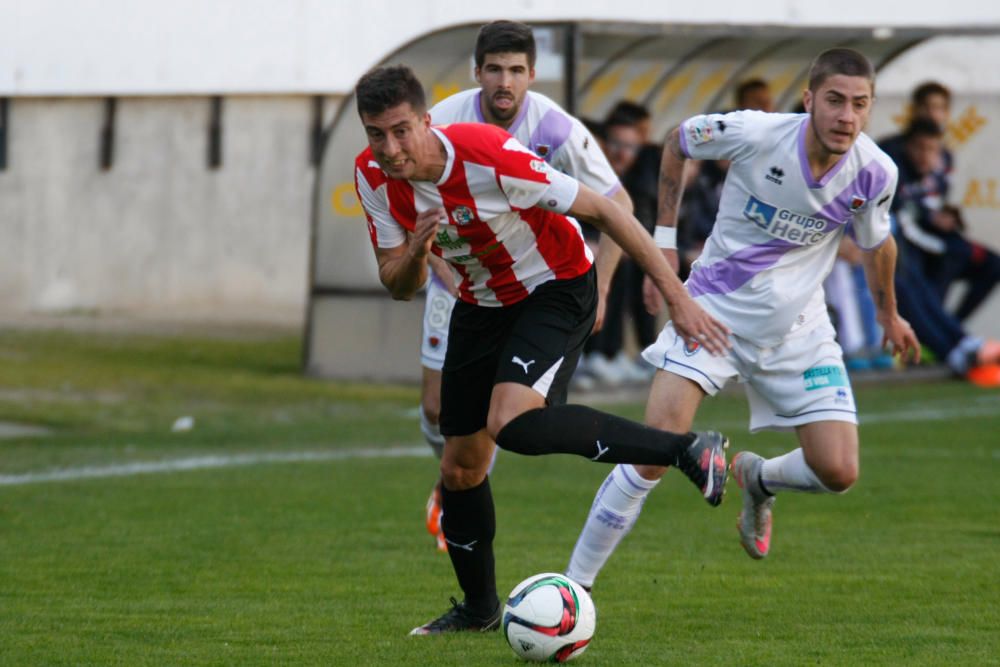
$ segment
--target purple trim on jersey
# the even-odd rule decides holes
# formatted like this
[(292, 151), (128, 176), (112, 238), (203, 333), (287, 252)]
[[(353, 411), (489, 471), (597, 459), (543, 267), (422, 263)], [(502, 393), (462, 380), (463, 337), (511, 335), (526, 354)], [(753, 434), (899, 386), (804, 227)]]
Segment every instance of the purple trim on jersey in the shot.
[(827, 173), (818, 181), (813, 178), (806, 150), (806, 132), (810, 122), (809, 116), (806, 116), (801, 123), (798, 139), (798, 154), (801, 170), (804, 178), (809, 188), (816, 188), (825, 186), (843, 167), (846, 163), (850, 150), (853, 150), (853, 145)]
[[(531, 103), (531, 96), (525, 93), (524, 101), (518, 114), (511, 126), (507, 130), (510, 135), (515, 135), (520, 126), (524, 121), (527, 115), (527, 111)], [(545, 119), (543, 118), (540, 126), (543, 124)], [(536, 127), (536, 132), (539, 130)]]
[(618, 182), (603, 195), (606, 197), (611, 197), (616, 194), (623, 189), (622, 183)]
[(686, 129), (686, 125), (688, 121), (683, 121), (679, 127), (679, 141), (681, 150), (684, 155), (689, 158), (691, 157), (688, 148), (686, 136), (687, 134)]
[(484, 117), (482, 110), (481, 102), (482, 90), (480, 89), (474, 96), (474, 105), (476, 117), (478, 120), (478, 122), (485, 123), (487, 122)]
[(568, 138), (572, 130), (572, 122), (567, 116), (552, 108), (540, 120), (529, 138), (528, 147), (537, 153), (535, 147), (541, 144), (549, 147), (546, 154), (542, 156), (548, 163), (552, 157)]
[(790, 250), (800, 247), (783, 239), (774, 239), (762, 244), (754, 245), (741, 249), (728, 257), (709, 266), (693, 271), (686, 284), (688, 291), (692, 297), (708, 294), (722, 294), (734, 291), (741, 287), (757, 274), (773, 266)]
[(816, 217), (822, 217), (829, 220), (825, 231), (830, 231), (852, 219), (854, 214), (850, 206), (855, 196), (862, 197), (865, 201), (863, 205), (874, 205), (879, 194), (883, 191), (889, 180), (889, 174), (881, 164), (874, 160), (857, 173), (856, 177), (835, 198), (816, 213)]

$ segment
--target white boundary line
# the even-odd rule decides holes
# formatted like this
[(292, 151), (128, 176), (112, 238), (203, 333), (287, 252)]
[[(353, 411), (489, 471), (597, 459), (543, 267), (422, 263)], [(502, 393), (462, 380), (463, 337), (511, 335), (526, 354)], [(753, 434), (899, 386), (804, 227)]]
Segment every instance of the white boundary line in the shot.
[(336, 451), (311, 451), (280, 453), (252, 453), (229, 455), (217, 455), (164, 460), (57, 469), (40, 472), (8, 475), (0, 475), (0, 486), (13, 486), (37, 483), (139, 475), (279, 463), (320, 462), (361, 459), (417, 457), (430, 457), (432, 453), (427, 446), (349, 449)]
[[(330, 451), (270, 452), (207, 456), (59, 469), (28, 473), (0, 475), (0, 487), (40, 483), (128, 476), (280, 463), (323, 462), (362, 459), (430, 457), (432, 453), (426, 445), (405, 447), (361, 448)], [(859, 422), (866, 424), (907, 421), (936, 421), (953, 418), (995, 416), (1000, 413), (1000, 404), (995, 397), (983, 397), (968, 404), (950, 409), (947, 403), (934, 406), (911, 405), (904, 409), (880, 413), (861, 413)], [(712, 425), (724, 428), (737, 428), (747, 426), (744, 422)], [(1000, 460), (1000, 450), (993, 450), (992, 457)]]

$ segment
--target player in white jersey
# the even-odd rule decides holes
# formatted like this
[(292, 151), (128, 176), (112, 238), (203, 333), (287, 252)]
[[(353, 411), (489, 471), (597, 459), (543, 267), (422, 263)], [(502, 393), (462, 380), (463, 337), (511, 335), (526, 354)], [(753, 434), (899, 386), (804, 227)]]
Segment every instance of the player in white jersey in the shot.
[[(509, 21), (495, 21), (482, 27), (478, 34), (474, 53), (476, 78), (481, 87), (457, 93), (441, 101), (428, 111), (435, 125), (471, 122), (487, 123), (503, 128), (553, 167), (615, 201), (628, 211), (632, 212), (632, 203), (595, 139), (582, 123), (546, 96), (528, 90), (533, 81), (536, 50), (532, 29), (525, 24)], [(448, 343), (448, 327), (456, 296), (452, 274), (445, 263), (432, 260), (432, 273), (427, 286), (421, 347), (422, 378), (421, 391), (421, 429), (428, 443), (440, 459), (444, 440), (439, 428), (441, 373)], [(605, 235), (599, 247), (597, 264), (599, 305), (595, 330), (601, 327), (606, 299), (621, 250)], [(427, 531), (436, 536), (439, 550), (445, 551), (445, 544), (440, 527), (440, 485), (436, 483), (426, 504)]]
[[(647, 424), (684, 431), (691, 423), (704, 396), (716, 394), (730, 379), (745, 383), (751, 410), (750, 430), (770, 429), (796, 430), (800, 448), (771, 460), (743, 451), (732, 461), (732, 473), (743, 490), (743, 506), (738, 525), (742, 545), (752, 558), (764, 558), (770, 547), (772, 494), (789, 490), (840, 493), (851, 487), (858, 477), (858, 440), (854, 399), (834, 332), (823, 304), (822, 281), (829, 272), (846, 227), (865, 252), (865, 268), (886, 338), (895, 353), (919, 359), (919, 346), (910, 325), (897, 314), (893, 280), (896, 252), (887, 217), (897, 180), (896, 166), (862, 131), (874, 99), (874, 71), (863, 55), (846, 48), (822, 52), (813, 63), (804, 97), (805, 114), (771, 114), (750, 111), (694, 116), (672, 132), (666, 143), (661, 165), (660, 206), (656, 238), (669, 262), (677, 263), (673, 241), (685, 159), (731, 159), (714, 230), (686, 285), (696, 301), (731, 329), (733, 347), (721, 357), (709, 354), (695, 341), (682, 339), (669, 323), (643, 356), (658, 369), (647, 405)], [(600, 488), (566, 573), (584, 585), (591, 585), (600, 568), (637, 517), (646, 494), (658, 483), (663, 467), (619, 465)]]

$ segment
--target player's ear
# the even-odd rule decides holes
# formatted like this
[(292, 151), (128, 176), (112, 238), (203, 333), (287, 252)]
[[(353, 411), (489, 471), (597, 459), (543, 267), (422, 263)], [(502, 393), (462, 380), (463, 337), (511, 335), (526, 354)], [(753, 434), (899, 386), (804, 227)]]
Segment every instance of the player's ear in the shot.
[(535, 78), (535, 71), (534, 67), (530, 67), (532, 68), (529, 68), (529, 84), (534, 82)]
[(477, 83), (481, 83), (481, 67), (477, 65), (474, 69), (474, 77)]
[(803, 91), (803, 107), (807, 113), (811, 113), (812, 109), (813, 98), (811, 90), (810, 91), (808, 88)]

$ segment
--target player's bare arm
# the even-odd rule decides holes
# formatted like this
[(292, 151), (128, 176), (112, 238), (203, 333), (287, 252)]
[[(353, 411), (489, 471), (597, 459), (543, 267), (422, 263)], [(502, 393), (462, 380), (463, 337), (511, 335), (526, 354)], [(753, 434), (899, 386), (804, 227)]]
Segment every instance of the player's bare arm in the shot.
[(403, 244), (394, 248), (377, 248), (375, 252), (379, 270), (379, 278), (395, 300), (409, 300), (426, 283), (428, 260), (440, 218), (446, 214), (443, 208), (433, 208), (417, 215), (414, 231)]
[[(665, 142), (661, 161), (658, 188), (658, 197), (657, 228), (663, 227), (667, 234), (675, 239), (679, 207), (683, 193), (683, 175), (686, 157), (681, 149), (679, 128), (675, 128), (668, 136)], [(644, 280), (643, 292), (644, 304), (651, 314), (658, 314), (662, 305), (654, 285), (650, 280)], [(660, 249), (667, 262), (676, 273), (679, 269), (679, 260), (676, 247)]]
[(669, 306), (674, 325), (680, 335), (689, 341), (701, 344), (712, 354), (723, 354), (730, 346), (728, 328), (704, 311), (688, 294), (685, 288), (641, 224), (616, 203), (581, 184), (578, 194), (568, 214), (591, 223), (601, 231), (612, 237), (618, 245), (634, 259), (651, 279)]
[(871, 251), (865, 252), (862, 259), (869, 288), (876, 306), (877, 320), (884, 330), (883, 347), (887, 342), (892, 344), (892, 353), (904, 359), (920, 362), (920, 345), (909, 323), (898, 314), (894, 286), (894, 278), (897, 250), (894, 238), (890, 235), (883, 244)]
[[(622, 250), (608, 234), (602, 234), (598, 244), (597, 255), (595, 263), (597, 274), (598, 304), (596, 317), (593, 331), (597, 333), (602, 327), (606, 310), (607, 298), (613, 278), (622, 254)], [(623, 187), (609, 197), (631, 214), (634, 209), (632, 200)]]

